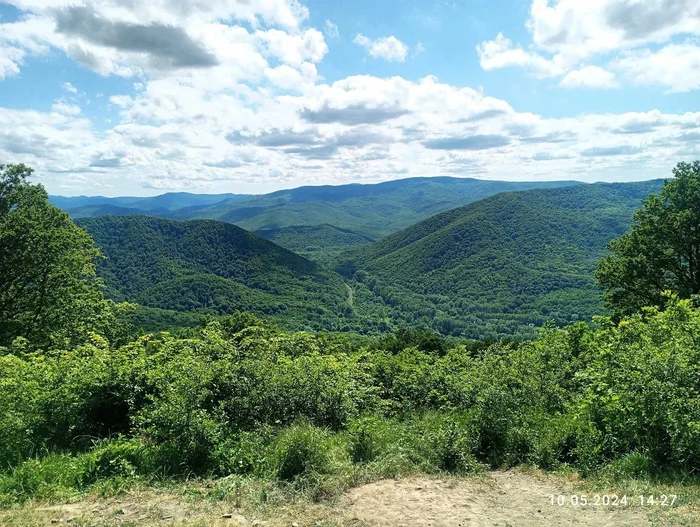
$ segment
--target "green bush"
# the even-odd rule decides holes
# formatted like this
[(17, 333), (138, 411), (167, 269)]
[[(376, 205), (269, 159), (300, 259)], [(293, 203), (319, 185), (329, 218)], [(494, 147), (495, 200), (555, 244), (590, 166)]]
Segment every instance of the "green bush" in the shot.
[(461, 473), (477, 471), (479, 466), (475, 457), (476, 441), (472, 423), (467, 415), (449, 413), (451, 414), (434, 414), (419, 424), (425, 433), (422, 443), (423, 454), (429, 462), (440, 470), (451, 472)]
[(587, 474), (607, 468), (618, 474), (697, 473), (700, 459), (700, 312), (687, 301), (670, 300), (666, 311), (650, 310), (615, 324), (601, 317), (593, 328), (580, 324), (563, 329), (545, 328), (537, 340), (515, 346), (503, 343), (473, 349), (457, 346), (443, 354), (411, 348), (392, 353), (368, 347), (367, 342), (300, 333), (290, 334), (259, 326), (211, 323), (186, 339), (167, 334), (146, 335), (114, 351), (99, 341), (66, 351), (30, 352), (20, 339), (0, 354), (0, 493), (6, 503), (68, 489), (78, 490), (106, 481), (121, 485), (135, 478), (159, 477), (251, 475), (294, 481), (342, 473), (354, 463), (373, 474), (391, 476), (417, 471), (470, 472), (485, 464), (495, 467), (529, 464), (548, 469), (566, 465)]
[(329, 453), (331, 445), (328, 432), (305, 422), (300, 422), (282, 431), (272, 447), (272, 470), (277, 478), (287, 481), (292, 481), (300, 477), (314, 473), (321, 474), (330, 472), (331, 466), (331, 458)]

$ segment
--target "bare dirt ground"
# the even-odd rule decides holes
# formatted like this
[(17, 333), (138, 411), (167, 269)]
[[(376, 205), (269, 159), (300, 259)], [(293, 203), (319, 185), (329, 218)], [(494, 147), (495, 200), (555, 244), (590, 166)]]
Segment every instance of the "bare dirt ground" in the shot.
[(542, 526), (564, 526), (635, 527), (650, 524), (646, 512), (639, 509), (598, 506), (565, 506), (551, 505), (550, 495), (565, 494), (570, 500), (571, 490), (533, 476), (510, 472), (501, 473), (497, 472), (489, 475), (488, 479), (482, 483), (434, 480), (421, 478), (401, 481), (384, 481), (354, 489), (345, 497), (346, 517), (354, 517), (370, 525), (393, 527), (461, 527), (474, 526), (482, 527), (505, 526), (519, 527)]
[[(132, 492), (124, 496), (106, 499), (95, 498), (67, 505), (49, 506), (35, 505), (0, 513), (0, 527), (36, 527), (46, 525), (59, 525), (87, 527), (153, 527), (157, 526), (218, 527), (306, 527), (520, 527), (551, 526), (642, 527), (646, 525), (700, 525), (700, 509), (694, 506), (662, 511), (659, 506), (641, 508), (635, 495), (628, 506), (578, 505), (551, 505), (550, 496), (565, 495), (569, 501), (572, 494), (580, 495), (585, 493), (576, 489), (573, 482), (551, 476), (510, 471), (489, 473), (477, 479), (417, 477), (399, 480), (384, 480), (355, 488), (331, 501), (317, 504), (301, 503), (262, 507), (236, 509), (227, 501), (192, 500), (163, 491)], [(585, 492), (589, 502), (593, 500), (595, 493)]]

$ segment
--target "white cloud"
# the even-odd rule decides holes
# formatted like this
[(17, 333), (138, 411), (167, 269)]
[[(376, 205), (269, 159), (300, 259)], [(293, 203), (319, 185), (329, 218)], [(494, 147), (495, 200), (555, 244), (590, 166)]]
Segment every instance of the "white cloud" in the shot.
[(58, 101), (52, 105), (52, 111), (61, 114), (71, 116), (76, 116), (80, 114), (81, 110), (79, 106), (75, 105), (68, 104), (62, 101)]
[(302, 92), (307, 89), (313, 87), (318, 76), (316, 68), (314, 64), (307, 62), (302, 65), (300, 69), (293, 68), (284, 64), (274, 68), (268, 68), (265, 73), (266, 78), (276, 87), (281, 89)]
[(560, 75), (565, 71), (562, 65), (557, 63), (557, 59), (547, 59), (534, 52), (526, 51), (519, 47), (514, 47), (511, 40), (499, 33), (494, 40), (481, 42), (477, 47), (481, 67), (486, 70), (491, 70), (514, 66), (521, 67), (533, 71), (537, 76), (544, 77), (551, 77)]
[(609, 89), (618, 88), (619, 84), (616, 79), (614, 74), (598, 66), (585, 66), (570, 72), (560, 81), (560, 86), (567, 88), (586, 88)]
[(579, 0), (563, 0), (553, 3), (548, 0), (533, 0), (528, 28), (532, 33), (534, 43), (539, 47), (555, 53), (569, 53), (585, 57), (604, 52), (639, 46), (652, 42), (664, 42), (676, 35), (688, 33), (700, 34), (700, 2), (696, 0), (589, 0), (584, 2)]
[[(309, 10), (297, 0), (260, 0), (252, 1), (230, 0), (189, 1), (175, 0), (151, 0), (147, 2), (141, 2), (118, 0), (89, 0), (89, 4), (95, 11), (111, 20), (124, 20), (133, 23), (151, 24), (160, 23), (171, 25), (186, 25), (192, 21), (215, 22), (221, 20), (235, 20), (248, 22), (257, 26), (263, 24), (295, 29), (309, 17)], [(4, 0), (8, 3), (22, 10), (45, 14), (83, 3), (70, 0)]]
[[(0, 107), (0, 157), (10, 162), (24, 162), (33, 166), (39, 170), (79, 170), (87, 165), (91, 149), (97, 142), (90, 121), (80, 117), (66, 105), (64, 106), (55, 106), (54, 110), (69, 109), (65, 112), (55, 111), (45, 113), (32, 110), (14, 110)], [(45, 183), (56, 183), (49, 180)]]
[(324, 26), (324, 30), (326, 35), (330, 38), (335, 39), (339, 38), (339, 30), (337, 25), (330, 20), (326, 20)]
[[(307, 60), (318, 63), (328, 51), (322, 33), (314, 29), (303, 31), (298, 27), (308, 16), (308, 9), (295, 0), (261, 0), (254, 2), (242, 2), (238, 0), (222, 0), (187, 2), (179, 0), (155, 0), (151, 2), (125, 2), (121, 0), (91, 0), (86, 6), (62, 0), (11, 0), (11, 4), (28, 12), (19, 22), (0, 24), (0, 72), (4, 76), (16, 74), (26, 54), (47, 54), (51, 48), (59, 49), (74, 60), (102, 75), (162, 75), (173, 70), (199, 70), (224, 65), (244, 74), (253, 72), (259, 77), (266, 67), (261, 52), (299, 66)], [(225, 24), (221, 21), (247, 21), (256, 29), (252, 34), (242, 26)]]
[(273, 56), (287, 64), (299, 66), (306, 61), (310, 61), (316, 63), (321, 61), (328, 52), (328, 47), (321, 32), (315, 29), (309, 29), (299, 34), (290, 34), (280, 30), (274, 29), (264, 31), (260, 31), (256, 32), (255, 36), (265, 49), (267, 55)]
[(691, 42), (676, 44), (670, 44), (657, 51), (641, 50), (630, 52), (613, 62), (613, 67), (617, 69), (623, 74), (631, 78), (633, 82), (646, 85), (658, 85), (666, 88), (669, 93), (687, 92), (700, 89), (700, 46)]
[(365, 48), (373, 58), (381, 58), (388, 61), (393, 61), (404, 62), (408, 54), (409, 47), (394, 36), (382, 37), (373, 41), (366, 36), (358, 33), (353, 41), (358, 45)]
[(67, 91), (71, 93), (76, 94), (78, 91), (70, 82), (66, 82), (62, 84), (62, 88)]
[[(615, 87), (617, 82), (608, 71), (612, 69), (623, 71), (632, 82), (643, 84), (658, 84), (669, 87), (669, 91), (687, 91), (699, 88), (693, 78), (697, 76), (697, 47), (691, 43), (685, 44), (671, 43), (672, 39), (682, 35), (700, 35), (700, 0), (557, 0), (532, 0), (530, 15), (527, 26), (532, 36), (532, 50), (524, 50), (499, 33), (494, 40), (482, 42), (477, 48), (482, 67), (487, 70), (516, 66), (524, 68), (541, 77), (563, 76), (561, 86)], [(585, 64), (595, 57), (610, 61), (610, 54), (618, 54), (608, 65), (595, 71)], [(682, 78), (671, 87), (670, 78), (676, 71)], [(653, 51), (650, 45), (669, 44), (660, 51)], [(660, 75), (662, 80), (655, 81), (647, 66)], [(670, 64), (662, 64), (666, 60), (670, 60)]]
[(20, 64), (21, 66), (25, 54), (22, 50), (13, 47), (3, 46), (0, 42), (0, 80), (20, 74)]
[[(641, 167), (635, 178), (663, 175), (691, 145), (700, 128), (700, 113), (666, 114), (660, 112), (590, 115), (555, 120), (515, 111), (506, 101), (486, 96), (482, 90), (447, 84), (430, 75), (416, 81), (400, 77), (350, 76), (327, 84), (319, 75), (319, 64), (329, 52), (326, 39), (333, 35), (303, 25), (309, 13), (296, 1), (266, 0), (245, 3), (234, 0), (126, 2), (122, 0), (93, 0), (94, 12), (78, 12), (88, 26), (113, 21), (125, 35), (145, 24), (154, 24), (168, 43), (183, 37), (183, 56), (175, 56), (172, 49), (136, 49), (134, 42), (111, 41), (80, 27), (81, 35), (57, 27), (71, 0), (13, 0), (14, 4), (31, 11), (17, 23), (0, 24), (0, 76), (17, 74), (28, 56), (52, 57), (62, 52), (99, 73), (129, 76), (126, 92), (107, 93), (97, 102), (118, 113), (109, 129), (94, 127), (73, 103), (73, 84), (65, 83), (66, 94), (48, 113), (0, 109), (0, 159), (34, 164), (51, 192), (95, 193), (102, 189), (118, 195), (146, 188), (171, 189), (259, 190), (271, 187), (397, 178), (408, 174), (451, 174), (503, 179), (600, 179), (615, 176), (620, 165)], [(606, 85), (612, 75), (650, 83), (653, 76), (692, 89), (692, 67), (687, 75), (667, 57), (638, 56), (635, 48), (612, 68), (544, 48), (521, 48), (502, 35), (479, 46), (485, 69), (519, 65), (542, 77), (563, 77), (562, 84)], [(412, 50), (393, 36), (372, 40), (360, 34), (354, 40), (376, 58), (401, 61), (422, 48), (417, 44)], [(633, 58), (651, 63), (648, 79), (624, 60)], [(692, 63), (692, 48), (673, 49), (666, 52)]]

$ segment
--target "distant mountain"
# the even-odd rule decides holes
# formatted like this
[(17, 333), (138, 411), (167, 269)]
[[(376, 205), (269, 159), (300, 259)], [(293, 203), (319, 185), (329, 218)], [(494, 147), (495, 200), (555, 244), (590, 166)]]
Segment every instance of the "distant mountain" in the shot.
[[(50, 196), (49, 201), (54, 205), (69, 212), (73, 210), (82, 210), (87, 213), (86, 207), (93, 207), (108, 206), (135, 210), (139, 214), (156, 211), (166, 214), (170, 211), (180, 210), (191, 207), (206, 207), (225, 200), (232, 201), (249, 197), (248, 195), (226, 194), (167, 193), (153, 197), (122, 197), (82, 196), (74, 197)], [(95, 216), (100, 214), (96, 212)]]
[[(144, 214), (178, 220), (213, 219), (232, 223), (266, 237), (279, 232), (275, 242), (291, 250), (299, 250), (310, 257), (322, 260), (337, 249), (348, 245), (347, 230), (357, 234), (351, 243), (357, 245), (364, 244), (402, 229), (440, 212), (468, 204), (501, 192), (577, 185), (575, 181), (541, 182), (511, 182), (445, 177), (429, 177), (404, 179), (376, 184), (354, 184), (334, 186), (309, 186), (257, 196), (247, 195), (204, 195), (181, 193), (172, 193), (150, 198), (50, 197), (53, 204), (68, 211), (73, 217), (92, 217), (104, 214)], [(316, 243), (321, 237), (325, 243), (317, 250)], [(321, 229), (303, 230), (298, 228), (310, 226)]]
[(569, 187), (504, 193), (437, 215), (370, 245), (354, 249), (341, 259), (337, 268), (348, 277), (353, 277), (402, 313), (405, 320), (428, 324), (445, 333), (481, 337), (532, 334), (531, 326), (540, 326), (550, 319), (563, 323), (573, 320), (586, 320), (602, 310), (599, 292), (594, 282), (594, 271), (607, 243), (627, 230), (643, 198), (660, 189), (662, 180), (638, 183), (578, 185)]
[[(412, 178), (376, 184), (355, 184), (335, 186), (302, 187), (244, 199), (224, 201), (211, 206), (187, 211), (176, 211), (171, 217), (177, 219), (215, 219), (232, 223), (257, 233), (277, 231), (291, 227), (328, 225), (339, 229), (338, 238), (334, 239), (325, 231), (329, 248), (346, 245), (347, 237), (344, 231), (351, 231), (361, 236), (354, 241), (359, 244), (388, 235), (442, 211), (461, 206), (504, 191), (526, 190), (536, 188), (552, 188), (580, 184), (573, 181), (545, 182), (514, 182), (492, 181), (464, 178), (435, 177), (431, 178)], [(297, 235), (289, 231), (276, 241), (290, 250), (306, 246), (308, 231), (298, 231)], [(308, 252), (310, 257), (317, 253)]]
[[(138, 209), (110, 204), (96, 204), (92, 205), (86, 205), (76, 208), (66, 209), (73, 219), (88, 218), (109, 215), (118, 216), (143, 215), (144, 211)], [(155, 216), (167, 215), (170, 211), (163, 208), (148, 211), (150, 215)]]
[(340, 319), (351, 310), (348, 305), (348, 290), (341, 278), (316, 264), (236, 226), (221, 222), (204, 220), (181, 222), (145, 216), (103, 216), (77, 221), (91, 234), (107, 258), (99, 263), (98, 273), (105, 281), (108, 296), (118, 301), (129, 300), (149, 307), (183, 312), (226, 313), (242, 310), (271, 316), (283, 326), (297, 328), (330, 329), (331, 321)]
[(265, 229), (257, 231), (256, 234), (296, 253), (305, 256), (312, 257), (321, 252), (327, 254), (340, 251), (354, 246), (371, 243), (375, 240), (365, 235), (349, 230), (326, 224), (315, 226), (294, 226), (277, 229)]

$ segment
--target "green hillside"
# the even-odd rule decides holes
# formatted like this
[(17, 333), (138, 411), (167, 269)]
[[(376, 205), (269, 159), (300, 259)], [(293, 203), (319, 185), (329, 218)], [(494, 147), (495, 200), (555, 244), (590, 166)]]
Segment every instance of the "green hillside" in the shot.
[(325, 258), (350, 247), (371, 243), (375, 240), (365, 235), (347, 229), (343, 229), (327, 224), (313, 226), (294, 226), (277, 229), (265, 229), (257, 231), (256, 234), (296, 253), (315, 260)]
[(424, 322), (447, 334), (459, 334), (479, 338), (533, 334), (532, 326), (540, 326), (551, 318), (560, 323), (587, 319), (601, 311), (600, 294), (594, 282), (594, 271), (607, 243), (624, 232), (630, 225), (633, 213), (640, 205), (640, 200), (659, 190), (661, 180), (641, 183), (581, 185), (563, 188), (501, 194), (464, 207), (445, 212), (385, 238), (372, 245), (355, 249), (339, 260), (338, 269), (348, 277), (353, 277), (398, 311), (407, 323)]
[[(215, 219), (232, 223), (254, 232), (300, 226), (331, 225), (340, 229), (349, 230), (370, 238), (377, 239), (397, 231), (440, 212), (476, 201), (500, 192), (576, 185), (574, 181), (546, 182), (513, 182), (493, 181), (464, 178), (437, 177), (433, 178), (414, 178), (369, 185), (356, 184), (336, 186), (302, 187), (244, 199), (228, 200), (210, 206), (173, 214), (174, 219)], [(298, 237), (286, 236), (287, 248), (298, 247), (304, 242), (303, 234)], [(338, 241), (332, 241), (334, 246), (342, 245), (342, 240), (345, 236), (341, 233)]]
[(105, 215), (145, 215), (180, 220), (211, 219), (235, 224), (316, 261), (325, 263), (340, 250), (352, 246), (363, 245), (410, 226), (437, 213), (468, 204), (501, 192), (578, 185), (576, 181), (538, 182), (511, 182), (445, 177), (426, 177), (405, 179), (375, 184), (354, 184), (334, 186), (308, 186), (256, 196), (252, 195), (171, 193), (147, 198), (122, 197), (116, 198), (51, 196), (50, 202), (69, 212), (74, 219), (87, 218)]
[(331, 321), (343, 316), (347, 306), (348, 291), (340, 277), (297, 255), (234, 225), (213, 221), (195, 221), (181, 222), (144, 216), (106, 217), (79, 220), (79, 224), (87, 229), (106, 257), (99, 265), (99, 275), (105, 282), (108, 296), (118, 301), (128, 300), (149, 307), (183, 312), (226, 313), (242, 310), (271, 316), (287, 327), (325, 328)]
[[(61, 196), (50, 196), (49, 202), (62, 209), (70, 212), (75, 209), (86, 207), (109, 206), (130, 208), (141, 213), (161, 210), (159, 212), (181, 210), (191, 207), (205, 207), (226, 200), (231, 201), (248, 197), (247, 195), (229, 194), (197, 194), (181, 192), (172, 192), (152, 197), (120, 197), (86, 196), (65, 197)], [(92, 215), (99, 215), (99, 212)]]
[[(92, 205), (85, 205), (77, 208), (67, 209), (72, 218), (77, 219), (111, 215), (112, 216), (144, 215), (144, 211), (139, 209), (109, 204), (96, 204)], [(168, 215), (169, 211), (163, 208), (149, 210), (148, 214), (152, 216)]]

